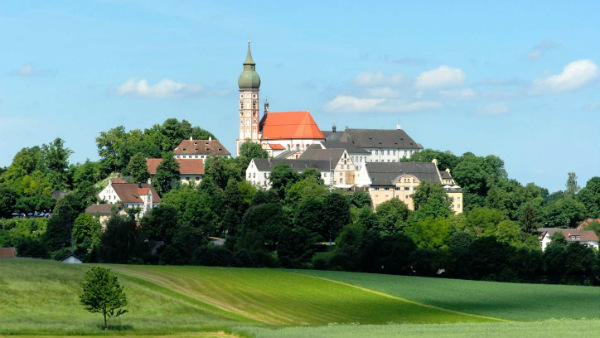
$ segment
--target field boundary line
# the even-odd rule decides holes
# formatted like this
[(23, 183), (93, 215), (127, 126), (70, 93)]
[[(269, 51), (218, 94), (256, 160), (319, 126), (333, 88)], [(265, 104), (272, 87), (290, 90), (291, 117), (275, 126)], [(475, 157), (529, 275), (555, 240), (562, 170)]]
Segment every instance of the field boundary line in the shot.
[(311, 275), (293, 271), (288, 271), (288, 272), (300, 275), (306, 276), (323, 280), (343, 285), (361, 290), (367, 292), (379, 295), (384, 297), (401, 301), (429, 308), (452, 313), (468, 316), (491, 320), (501, 322), (515, 322), (513, 321), (499, 318), (480, 315), (454, 310), (444, 308), (432, 305), (422, 303), (415, 301), (392, 295), (379, 291), (371, 289), (357, 285), (328, 278), (324, 277)]

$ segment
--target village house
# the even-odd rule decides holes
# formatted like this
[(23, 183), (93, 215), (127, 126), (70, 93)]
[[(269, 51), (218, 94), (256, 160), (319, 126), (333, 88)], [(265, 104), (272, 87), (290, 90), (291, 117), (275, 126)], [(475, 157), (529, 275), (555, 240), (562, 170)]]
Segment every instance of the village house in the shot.
[(578, 230), (584, 230), (590, 223), (595, 222), (600, 223), (600, 218), (596, 219), (592, 218), (587, 218), (579, 224), (576, 228)]
[(86, 208), (85, 213), (89, 214), (96, 218), (102, 226), (103, 231), (104, 230), (109, 219), (113, 213), (113, 207), (116, 214), (121, 215), (126, 215), (123, 205), (119, 204), (101, 203), (97, 202), (99, 203), (93, 204)]
[(347, 157), (347, 152), (340, 152), (338, 160), (321, 159), (315, 160), (300, 159), (296, 160), (292, 159), (270, 159), (272, 158), (262, 159), (256, 158), (252, 159), (246, 171), (246, 180), (250, 182), (254, 185), (266, 189), (270, 189), (271, 185), (270, 176), (273, 169), (276, 165), (283, 162), (289, 165), (292, 170), (301, 173), (310, 168), (317, 170), (321, 173), (321, 178), (326, 186), (331, 184), (338, 188), (348, 188), (353, 185), (345, 180), (349, 177), (349, 173), (354, 170), (351, 164), (343, 164), (344, 169), (342, 169), (342, 164), (346, 159), (346, 163), (350, 163), (349, 158), (344, 159), (344, 153)]
[(551, 236), (557, 233), (561, 233), (569, 243), (573, 242), (577, 242), (581, 244), (598, 250), (599, 246), (599, 240), (595, 232), (591, 230), (565, 229), (555, 228), (539, 228), (538, 230), (540, 234), (539, 237), (538, 236), (541, 246), (543, 252), (552, 241)]
[(435, 159), (431, 162), (375, 162), (367, 163), (360, 171), (357, 180), (357, 186), (362, 187), (366, 187), (375, 207), (384, 202), (394, 198), (398, 199), (404, 202), (410, 210), (414, 210), (414, 206), (412, 198), (416, 188), (424, 181), (441, 185), (451, 201), (451, 210), (455, 213), (463, 213), (463, 193), (461, 188), (455, 184), (452, 179), (449, 171), (440, 171), (437, 166), (437, 162)]
[(183, 140), (173, 151), (175, 159), (204, 159), (211, 155), (228, 157), (231, 157), (231, 153), (217, 140), (213, 140), (210, 136), (208, 140), (194, 140), (191, 136), (189, 140)]
[(150, 210), (160, 204), (161, 199), (157, 192), (150, 184), (146, 183), (130, 184), (125, 182), (121, 179), (110, 179), (108, 186), (101, 191), (98, 195), (100, 200), (105, 201), (109, 204), (122, 204), (127, 208), (141, 208), (140, 216), (145, 215)]
[[(204, 169), (204, 160), (196, 158), (187, 159), (179, 158), (174, 159), (179, 165), (179, 169), (180, 177), (179, 181), (183, 184), (198, 184), (201, 182), (205, 172)], [(147, 164), (148, 170), (150, 174), (150, 179), (148, 183), (151, 183), (152, 178), (156, 175), (158, 166), (164, 160), (161, 158), (151, 158), (147, 160)]]
[(370, 152), (367, 151), (348, 142), (331, 142), (324, 141), (314, 144), (308, 147), (307, 150), (314, 149), (345, 149), (350, 157), (355, 167), (357, 175), (361, 168), (362, 163), (366, 162)]
[[(334, 187), (347, 189), (352, 187), (355, 182), (355, 174), (356, 168), (346, 149), (340, 148), (333, 148), (331, 149), (310, 149), (304, 152), (299, 158), (301, 160), (326, 161), (330, 163), (329, 171), (333, 173), (333, 180), (332, 184)], [(329, 179), (326, 184), (330, 184)]]

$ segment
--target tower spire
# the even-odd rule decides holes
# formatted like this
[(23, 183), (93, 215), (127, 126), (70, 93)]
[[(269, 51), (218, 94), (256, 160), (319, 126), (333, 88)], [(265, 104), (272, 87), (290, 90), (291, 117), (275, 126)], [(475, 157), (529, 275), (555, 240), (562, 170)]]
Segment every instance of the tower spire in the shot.
[(244, 61), (243, 65), (246, 66), (246, 65), (255, 66), (255, 63), (252, 57), (250, 43), (251, 45), (251, 41), (249, 40), (248, 40), (248, 47), (246, 60)]

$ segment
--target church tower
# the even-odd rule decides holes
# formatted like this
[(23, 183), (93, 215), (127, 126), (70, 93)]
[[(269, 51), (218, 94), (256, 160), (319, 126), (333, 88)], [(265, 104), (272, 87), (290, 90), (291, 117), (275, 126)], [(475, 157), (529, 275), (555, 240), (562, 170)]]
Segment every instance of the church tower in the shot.
[(255, 63), (251, 55), (250, 42), (248, 40), (248, 47), (247, 56), (243, 64), (243, 70), (238, 79), (239, 93), (239, 137), (236, 141), (236, 156), (239, 155), (241, 145), (248, 140), (256, 143), (260, 143), (259, 130), (259, 96), (260, 78), (258, 74), (255, 70)]

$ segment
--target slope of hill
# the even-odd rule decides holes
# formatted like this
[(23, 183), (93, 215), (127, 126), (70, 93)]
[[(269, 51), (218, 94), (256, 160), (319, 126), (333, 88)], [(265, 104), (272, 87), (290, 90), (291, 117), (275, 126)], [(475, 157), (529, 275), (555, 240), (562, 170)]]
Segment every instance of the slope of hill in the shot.
[(506, 283), (450, 279), (417, 277), (329, 271), (297, 270), (297, 273), (319, 277), (346, 283), (413, 300), (422, 303), (458, 311), (518, 321), (528, 321), (569, 318), (573, 319), (588, 318), (600, 318), (600, 288), (583, 286), (526, 284), (520, 283)]

